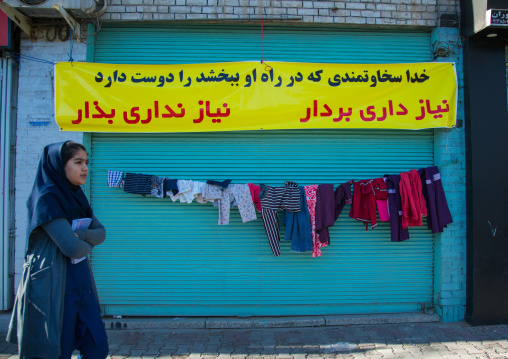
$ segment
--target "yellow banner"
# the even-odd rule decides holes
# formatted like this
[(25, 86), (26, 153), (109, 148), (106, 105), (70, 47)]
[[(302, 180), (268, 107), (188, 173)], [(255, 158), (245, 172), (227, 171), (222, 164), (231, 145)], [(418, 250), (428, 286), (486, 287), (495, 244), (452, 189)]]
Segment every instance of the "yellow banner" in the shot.
[(273, 62), (269, 63), (249, 62), (173, 65), (140, 65), (81, 63), (73, 62), (56, 64), (56, 122), (63, 131), (121, 132), (186, 132), (285, 129), (347, 128), (416, 129), (454, 126), (456, 121), (457, 87), (454, 63), (370, 64), (330, 64)]

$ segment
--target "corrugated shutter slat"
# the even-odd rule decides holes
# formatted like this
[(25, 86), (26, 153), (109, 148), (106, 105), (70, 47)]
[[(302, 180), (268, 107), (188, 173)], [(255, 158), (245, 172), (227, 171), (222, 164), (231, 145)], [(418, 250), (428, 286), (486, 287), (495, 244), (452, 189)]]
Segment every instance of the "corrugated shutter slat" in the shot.
[[(232, 179), (234, 183), (262, 183), (281, 186), (288, 179), (303, 185), (318, 183), (341, 183), (351, 179), (365, 179), (433, 165), (433, 130), (411, 131), (328, 130), (293, 131), (256, 131), (178, 134), (92, 134), (91, 200), (95, 213), (106, 226), (108, 234), (106, 243), (94, 249), (92, 263), (101, 301), (108, 315), (296, 315), (418, 311), (420, 304), (432, 305), (433, 271), (433, 237), (425, 227), (411, 229), (411, 240), (400, 243), (391, 243), (389, 224), (383, 223), (373, 230), (366, 231), (362, 224), (348, 217), (349, 205), (331, 230), (332, 246), (323, 249), (323, 257), (313, 259), (310, 254), (291, 252), (289, 243), (281, 241), (282, 257), (273, 258), (260, 217), (255, 222), (242, 223), (236, 207), (232, 209), (229, 226), (217, 226), (218, 209), (210, 205), (174, 203), (170, 200), (129, 194), (106, 186), (107, 170), (113, 169), (185, 179)], [(193, 63), (254, 60), (259, 57), (260, 27), (194, 26), (130, 26), (103, 26), (95, 46), (95, 62), (119, 63)], [(338, 29), (265, 27), (263, 55), (269, 61), (366, 63), (431, 61), (429, 33), (403, 33), (348, 31)]]

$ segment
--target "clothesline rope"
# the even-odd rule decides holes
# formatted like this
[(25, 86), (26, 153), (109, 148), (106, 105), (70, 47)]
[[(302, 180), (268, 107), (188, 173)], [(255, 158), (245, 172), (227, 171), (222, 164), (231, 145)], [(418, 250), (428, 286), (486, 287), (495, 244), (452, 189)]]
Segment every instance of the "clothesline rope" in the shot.
[[(257, 219), (256, 208), (262, 215), (263, 223), (273, 255), (280, 256), (280, 237), (277, 211), (284, 210), (284, 218), (290, 225), (286, 227), (286, 240), (292, 240), (292, 250), (298, 252), (312, 250), (312, 257), (321, 256), (321, 248), (330, 244), (328, 228), (335, 224), (345, 204), (351, 204), (350, 217), (365, 224), (367, 230), (369, 226), (373, 229), (377, 226), (377, 212), (381, 221), (390, 221), (391, 242), (401, 242), (409, 239), (408, 227), (423, 226), (423, 218), (427, 217), (427, 226), (434, 233), (443, 232), (443, 228), (453, 222), (441, 181), (441, 175), (436, 165), (418, 170), (414, 169), (407, 172), (377, 178), (358, 181), (351, 180), (336, 187), (330, 183), (302, 186), (295, 182), (285, 181), (284, 186), (257, 185), (250, 183), (230, 184), (230, 179), (223, 181), (212, 180), (200, 181), (172, 179), (158, 176), (131, 172), (108, 170), (107, 186), (114, 188), (123, 188), (125, 192), (133, 194), (150, 195), (160, 198), (169, 197), (174, 201), (190, 203), (195, 200), (203, 204), (212, 202), (219, 207), (219, 225), (229, 225), (230, 206), (237, 204), (243, 223)], [(292, 213), (297, 213), (304, 218), (285, 219)]]

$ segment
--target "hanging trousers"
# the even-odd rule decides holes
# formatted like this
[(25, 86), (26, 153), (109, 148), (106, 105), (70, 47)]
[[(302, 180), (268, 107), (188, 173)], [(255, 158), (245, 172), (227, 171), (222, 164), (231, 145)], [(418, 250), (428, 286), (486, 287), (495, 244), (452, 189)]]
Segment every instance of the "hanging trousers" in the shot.
[(262, 211), (262, 217), (264, 226), (273, 255), (277, 256), (281, 255), (279, 241), (280, 241), (279, 226), (277, 212), (279, 210), (285, 209), (292, 212), (297, 212), (301, 210), (300, 202), (301, 200), (299, 186), (294, 182), (286, 181), (284, 187), (274, 187), (261, 185), (264, 196), (261, 199), (262, 193), (260, 196)]
[(388, 191), (388, 206), (390, 218), (391, 240), (393, 242), (398, 242), (406, 240), (410, 238), (408, 229), (402, 227), (402, 208), (401, 197), (399, 188), (400, 180), (400, 175), (385, 175), (386, 179), (386, 184)]

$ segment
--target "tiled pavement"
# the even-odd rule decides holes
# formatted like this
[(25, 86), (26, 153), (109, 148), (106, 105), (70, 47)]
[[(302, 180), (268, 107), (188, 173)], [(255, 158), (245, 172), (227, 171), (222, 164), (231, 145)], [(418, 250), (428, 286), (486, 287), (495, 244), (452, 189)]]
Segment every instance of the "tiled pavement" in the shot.
[[(129, 358), (230, 359), (255, 359), (259, 358), (282, 359), (358, 358), (508, 358), (508, 325), (484, 326), (473, 327), (463, 322), (457, 323), (417, 323), (366, 325), (272, 328), (230, 329), (109, 329), (110, 357), (116, 359)], [(0, 346), (0, 358), (17, 358), (15, 346), (3, 342)]]

